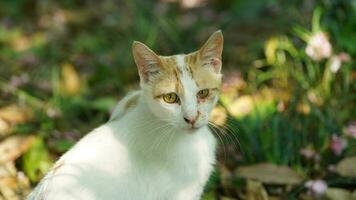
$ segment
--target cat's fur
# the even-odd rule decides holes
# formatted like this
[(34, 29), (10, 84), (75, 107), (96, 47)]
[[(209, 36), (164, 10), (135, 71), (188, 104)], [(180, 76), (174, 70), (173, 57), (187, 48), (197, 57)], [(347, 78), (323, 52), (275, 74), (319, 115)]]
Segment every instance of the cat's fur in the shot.
[[(221, 81), (221, 56), (223, 45), (222, 33), (218, 31), (213, 34), (200, 50), (192, 53), (170, 56), (159, 56), (143, 44), (135, 41), (133, 47), (133, 55), (139, 71), (141, 90), (131, 93), (119, 102), (110, 119), (107, 123), (94, 130), (83, 138), (69, 151), (58, 160), (52, 169), (29, 196), (27, 200), (153, 200), (194, 200), (199, 199), (215, 163), (215, 150), (216, 142), (207, 125), (209, 116), (218, 99), (218, 91)], [(176, 103), (167, 103), (163, 101), (162, 95), (173, 92), (181, 99)], [(203, 89), (210, 89), (209, 96), (203, 99), (198, 98), (197, 93)]]

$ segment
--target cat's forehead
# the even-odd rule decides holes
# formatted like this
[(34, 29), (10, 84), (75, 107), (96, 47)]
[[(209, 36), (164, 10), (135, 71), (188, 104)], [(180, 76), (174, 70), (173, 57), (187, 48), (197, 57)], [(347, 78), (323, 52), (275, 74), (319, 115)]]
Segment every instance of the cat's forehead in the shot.
[(163, 68), (169, 71), (172, 70), (174, 70), (178, 72), (178, 73), (182, 73), (182, 69), (184, 66), (184, 69), (190, 71), (188, 72), (192, 73), (199, 63), (198, 60), (198, 53), (196, 52), (188, 54), (181, 54), (169, 56), (159, 56)]
[(153, 84), (154, 93), (157, 95), (168, 92), (175, 92), (180, 94), (188, 90), (193, 90), (209, 88), (219, 88), (221, 81), (221, 75), (215, 73), (207, 68), (204, 68), (199, 61), (197, 52), (189, 54), (182, 54), (171, 56), (160, 56), (161, 64), (164, 72)]

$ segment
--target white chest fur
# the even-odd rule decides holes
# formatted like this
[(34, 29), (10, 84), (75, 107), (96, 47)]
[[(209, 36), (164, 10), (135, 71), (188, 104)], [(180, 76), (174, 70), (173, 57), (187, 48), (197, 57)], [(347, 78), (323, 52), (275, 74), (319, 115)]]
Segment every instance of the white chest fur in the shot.
[(199, 199), (205, 184), (212, 170), (215, 159), (215, 139), (207, 127), (203, 127), (193, 133), (174, 130), (154, 119), (143, 102), (139, 101), (138, 105), (124, 115), (120, 115), (122, 104), (118, 105), (119, 109), (115, 111), (120, 117), (116, 118), (96, 129), (83, 138), (80, 142), (60, 159), (50, 173), (46, 176), (33, 193), (29, 196), (29, 200), (39, 199), (52, 200), (72, 200), (76, 199), (95, 200), (144, 200), (175, 199), (180, 200)]

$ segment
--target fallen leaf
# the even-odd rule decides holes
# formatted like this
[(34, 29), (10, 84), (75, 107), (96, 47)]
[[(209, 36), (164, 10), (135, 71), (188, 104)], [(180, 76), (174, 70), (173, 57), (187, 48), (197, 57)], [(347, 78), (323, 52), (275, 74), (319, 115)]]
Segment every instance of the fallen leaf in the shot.
[(6, 139), (2, 142), (0, 144), (0, 165), (9, 161), (12, 161), (16, 159), (29, 149), (35, 138), (34, 136), (11, 136)]
[(340, 175), (350, 177), (356, 177), (356, 169), (355, 165), (356, 161), (356, 156), (351, 157), (345, 158), (339, 162), (336, 166), (336, 170)]
[(26, 197), (30, 190), (30, 186), (28, 178), (21, 172), (17, 172), (16, 169), (14, 162), (8, 162), (0, 165), (0, 199), (12, 200), (15, 199), (23, 199)]
[(249, 200), (269, 200), (268, 195), (264, 187), (261, 182), (256, 181), (248, 179), (247, 182), (247, 190), (246, 199)]
[(236, 175), (245, 178), (259, 181), (263, 183), (272, 184), (291, 185), (295, 185), (301, 183), (304, 179), (297, 173), (290, 168), (286, 166), (278, 166), (273, 164), (267, 163), (261, 163), (261, 164), (239, 167), (236, 171)]
[(31, 119), (31, 111), (27, 108), (18, 106), (13, 104), (2, 108), (0, 108), (0, 118), (10, 123), (16, 124), (25, 122)]
[(328, 188), (326, 191), (325, 196), (330, 200), (348, 200), (352, 199), (352, 193), (347, 190), (342, 189), (338, 188)]
[(9, 124), (4, 120), (0, 118), (0, 138), (5, 136), (7, 135), (11, 132), (11, 128)]

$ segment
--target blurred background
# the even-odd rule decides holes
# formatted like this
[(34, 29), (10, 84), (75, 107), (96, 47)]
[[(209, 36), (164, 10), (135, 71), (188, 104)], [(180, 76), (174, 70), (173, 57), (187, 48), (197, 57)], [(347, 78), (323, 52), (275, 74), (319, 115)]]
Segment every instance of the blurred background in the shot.
[(138, 88), (138, 77), (131, 53), (132, 40), (142, 41), (157, 52), (166, 55), (191, 52), (200, 47), (210, 34), (219, 29), (223, 31), (225, 42), (223, 57), (224, 80), (219, 105), (213, 112), (211, 119), (218, 126), (212, 128), (220, 142), (218, 152), (218, 164), (206, 187), (203, 199), (246, 199), (251, 200), (286, 199), (356, 199), (356, 75), (354, 59), (356, 55), (356, 1), (352, 0), (183, 0), (104, 0), (100, 1), (88, 0), (14, 0), (0, 2), (0, 200), (12, 200), (23, 199), (50, 168), (54, 161), (87, 133), (107, 120), (115, 104), (128, 92)]

